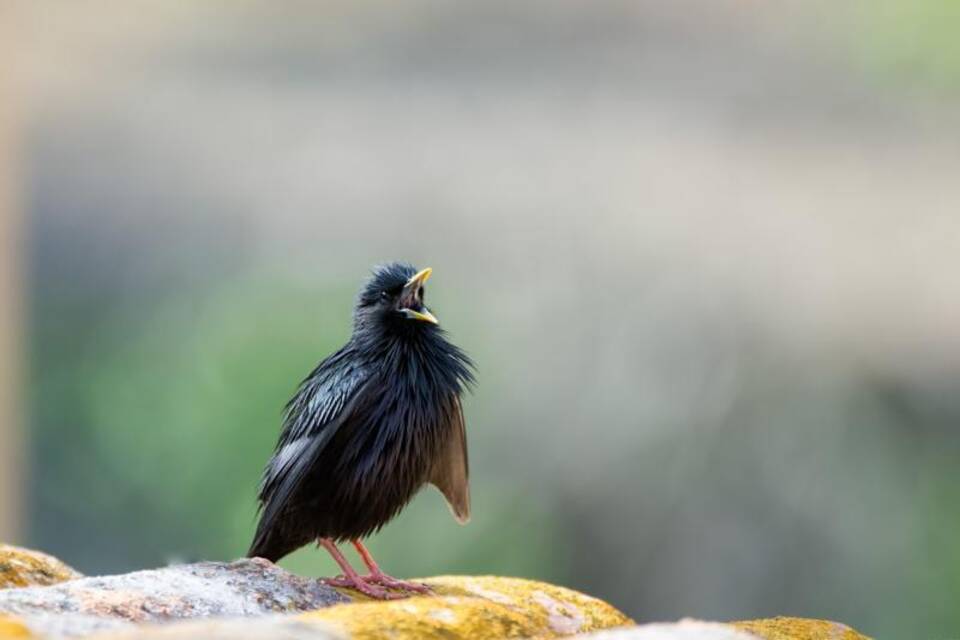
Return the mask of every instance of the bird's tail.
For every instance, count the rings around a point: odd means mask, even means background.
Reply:
[[[247,553],[247,557],[252,558],[257,557],[264,558],[274,563],[305,544],[311,540],[294,540],[275,530],[269,530],[261,524]]]

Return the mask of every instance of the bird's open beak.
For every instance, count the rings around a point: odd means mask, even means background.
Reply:
[[[426,308],[422,308],[422,310],[418,311],[410,309],[403,309],[404,314],[409,318],[428,322],[434,324],[438,324],[439,322],[437,318],[428,310]]]
[[[405,285],[405,289],[411,289],[415,290],[420,288],[430,277],[432,274],[432,268],[428,267],[420,271],[410,278]]]
[[[420,271],[410,278],[405,285],[401,297],[401,310],[408,318],[428,322],[432,324],[438,324],[438,320],[422,303],[422,299],[419,293],[422,286],[430,277],[432,273],[432,269],[428,267]]]

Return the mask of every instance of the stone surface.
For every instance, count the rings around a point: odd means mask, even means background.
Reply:
[[[759,637],[728,624],[693,620],[682,620],[675,623],[666,623],[648,624],[631,627],[610,630],[578,636],[578,640],[759,640]]]
[[[0,589],[38,585],[50,585],[81,577],[81,575],[70,567],[53,557],[43,553],[9,545],[0,544]]]
[[[721,624],[690,620],[637,626],[619,611],[599,600],[562,587],[517,578],[446,576],[424,580],[435,590],[435,595],[386,602],[370,601],[350,591],[331,589],[312,578],[298,577],[264,560],[242,560],[231,563],[205,562],[114,576],[84,578],[48,555],[0,545],[0,577],[6,581],[0,591],[0,639],[84,636],[89,640],[169,640],[193,638],[216,640],[330,640],[338,637],[365,640],[539,638],[544,639],[575,635],[585,640],[869,640],[843,624],[819,620],[778,618]]]
[[[0,615],[0,640],[4,640],[16,638],[24,638],[32,636],[29,629],[19,621],[15,619]]]
[[[568,589],[538,582],[514,578],[445,576],[423,580],[436,590],[436,596],[384,602],[358,602],[304,614],[300,619],[326,622],[352,638],[363,640],[429,638],[452,640],[463,638],[521,638],[528,637],[549,638],[632,624],[629,618],[605,602]]]
[[[101,633],[91,636],[86,640],[342,640],[346,640],[343,636],[331,630],[322,623],[298,620],[288,616],[271,615],[256,619],[228,619],[197,621],[187,621],[169,624],[159,624],[145,625],[117,631]]]
[[[386,638],[441,637],[446,638],[555,637],[628,624],[632,621],[606,603],[568,589],[521,579],[490,577],[443,577],[427,580],[438,595],[386,602],[368,601],[347,590],[330,589],[314,579],[298,577],[264,560],[245,560],[229,563],[206,562],[114,576],[81,578],[53,586],[0,590],[0,615],[6,615],[21,635],[25,627],[41,636],[78,636],[95,634],[107,638],[158,637],[210,637],[214,632],[236,637],[235,631],[242,630],[246,637],[331,637],[331,628],[353,638]],[[145,624],[187,619],[208,619],[203,622],[162,626]],[[304,613],[298,618],[269,615],[279,613]],[[235,619],[261,616],[257,621]]]
[[[48,587],[32,587],[0,591],[0,615],[14,616],[36,633],[54,635],[82,635],[101,630],[121,628],[136,623],[160,622],[178,619],[238,616],[258,616],[275,612],[297,612],[310,611],[348,600],[345,596],[313,579],[298,577],[264,560],[254,559],[228,563],[206,562],[112,576],[83,578]]]
[[[744,621],[730,623],[737,627],[748,631],[765,640],[870,640],[867,636],[862,635],[844,624],[830,621],[813,619],[782,617]]]

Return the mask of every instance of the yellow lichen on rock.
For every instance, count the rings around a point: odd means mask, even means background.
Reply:
[[[543,615],[542,621],[550,631],[558,635],[566,635],[632,624],[632,620],[606,602],[570,589],[536,581],[492,576],[477,577],[463,576],[442,576],[425,581],[438,592],[447,596],[465,596],[476,597]]]
[[[55,584],[82,576],[79,573],[55,558],[46,554],[5,544],[0,544],[0,589],[13,587],[42,586]]]
[[[0,615],[0,640],[11,640],[31,637],[32,635],[29,629],[15,619],[6,616]]]
[[[784,617],[733,622],[733,625],[750,632],[766,640],[871,640],[866,636],[862,635],[845,624],[824,620]]]
[[[336,606],[302,615],[303,619],[320,620],[346,632],[352,639],[367,640],[421,638],[442,638],[449,640],[460,638],[514,638],[527,637],[550,638],[632,624],[630,619],[607,603],[572,590],[543,583],[515,578],[446,576],[425,580],[438,595],[385,602],[363,601]]]

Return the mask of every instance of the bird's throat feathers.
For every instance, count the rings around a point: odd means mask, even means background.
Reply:
[[[369,336],[355,334],[351,340],[351,346],[365,363],[391,382],[413,388],[426,395],[458,395],[473,384],[473,363],[465,353],[447,340],[443,331],[437,326],[425,326],[416,331],[405,334],[382,334],[371,340]]]

